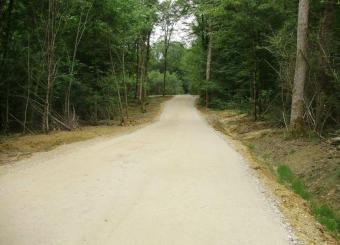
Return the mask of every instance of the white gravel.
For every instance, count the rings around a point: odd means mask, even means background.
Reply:
[[[194,96],[177,96],[166,104],[159,121],[133,133],[119,137],[73,144],[57,148],[51,152],[37,154],[30,159],[19,162],[13,165],[0,168],[0,239],[0,245],[75,245],[79,244],[100,245],[286,245],[295,243],[295,239],[283,223],[280,213],[275,209],[255,177],[242,157],[221,137],[207,124],[194,107]]]

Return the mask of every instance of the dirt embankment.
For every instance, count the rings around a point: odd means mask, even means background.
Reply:
[[[137,129],[144,125],[157,119],[161,111],[162,103],[173,97],[167,96],[165,97],[150,97],[147,106],[147,110],[144,114],[141,110],[139,105],[134,104],[130,104],[129,111],[129,122],[128,126],[123,127],[119,125],[119,121],[102,122],[101,125],[93,126],[88,126],[84,125],[77,129],[72,131],[53,131],[47,134],[22,135],[18,134],[4,137],[0,137],[0,164],[10,163],[32,155],[32,153],[39,152],[48,151],[60,145],[86,140],[102,136],[110,136],[123,134]]]
[[[230,110],[218,111],[202,110],[207,117],[209,121],[216,129],[238,141],[241,151],[248,156],[253,164],[253,168],[264,178],[264,180],[270,187],[280,203],[281,209],[290,222],[298,231],[300,236],[309,244],[339,244],[330,236],[337,236],[337,227],[331,235],[327,234],[325,227],[315,222],[315,213],[311,204],[330,207],[325,210],[321,209],[321,212],[329,212],[330,209],[334,212],[336,217],[339,217],[340,211],[340,151],[335,147],[326,142],[323,142],[316,138],[312,139],[295,139],[288,137],[284,129],[276,128],[265,122],[254,122],[246,115]],[[287,166],[305,187],[310,196],[308,200],[304,200],[299,196],[286,188],[286,186],[278,183],[277,169],[282,165]],[[336,227],[338,220],[334,220]],[[313,222],[316,225],[308,225]]]

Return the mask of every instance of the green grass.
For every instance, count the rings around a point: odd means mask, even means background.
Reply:
[[[277,170],[277,172],[280,184],[281,183],[292,183],[294,179],[294,175],[291,169],[286,165],[280,165]]]
[[[293,191],[304,199],[308,201],[312,208],[313,213],[316,218],[326,229],[332,233],[337,237],[340,238],[340,219],[332,209],[326,205],[318,205],[311,200],[311,195],[306,188],[302,180],[297,177],[290,168],[286,165],[280,165],[277,169],[277,174],[279,182],[286,185],[290,187]]]
[[[253,151],[254,151],[256,147],[255,144],[248,144],[248,148]]]
[[[292,190],[297,194],[303,198],[303,199],[308,200],[310,199],[310,195],[306,189],[306,188],[303,182],[295,176],[291,169],[286,165],[280,165],[277,170],[278,178],[279,178],[279,182],[285,184],[289,185]]]
[[[304,184],[301,180],[297,179],[296,179],[292,182],[291,187],[295,193],[296,193],[304,199],[307,200],[311,199],[310,198],[310,194],[306,189],[305,185]]]
[[[327,228],[327,230],[337,233],[339,237],[340,229],[340,217],[337,217],[335,213],[331,208],[326,205],[318,206],[313,205],[313,211],[318,221]]]

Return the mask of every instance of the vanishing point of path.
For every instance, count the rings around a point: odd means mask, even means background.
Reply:
[[[5,173],[0,167],[0,245],[76,245],[80,244],[97,245],[287,245],[288,233],[263,193],[260,186],[242,158],[232,147],[207,124],[194,107],[194,96],[177,96],[166,103],[159,121],[132,133],[120,137],[83,142],[61,147],[47,153],[40,153],[31,158],[6,167]]]

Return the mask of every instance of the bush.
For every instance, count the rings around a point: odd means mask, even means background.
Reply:
[[[210,101],[208,107],[209,105],[209,108],[220,110],[222,110],[226,108],[228,104],[223,100],[219,98],[215,98]]]

